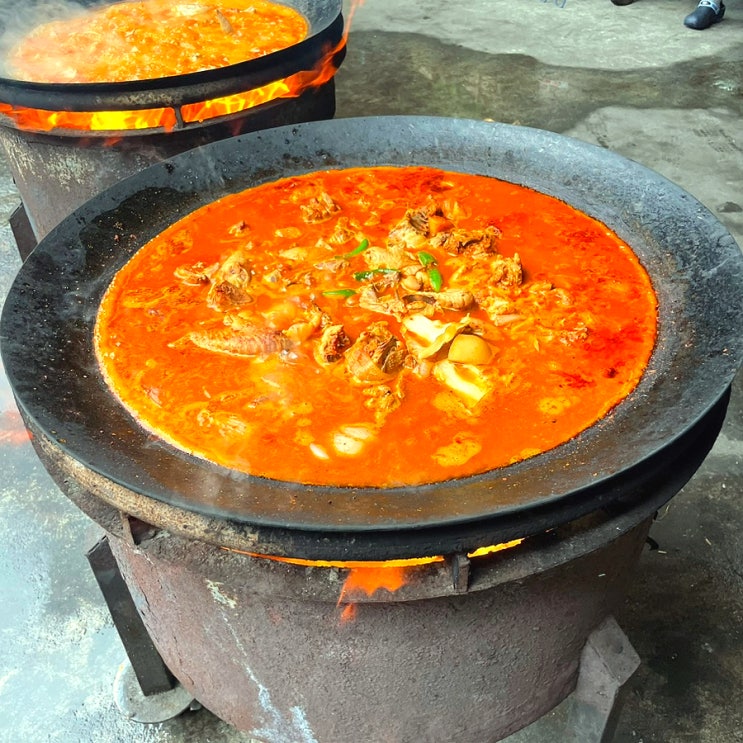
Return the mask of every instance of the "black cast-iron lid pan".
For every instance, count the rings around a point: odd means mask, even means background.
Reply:
[[[350,542],[381,536],[402,543],[411,533],[462,534],[469,529],[496,534],[498,523],[538,516],[539,525],[558,523],[627,496],[630,490],[667,481],[675,494],[702,460],[719,430],[729,388],[743,356],[743,258],[731,235],[698,201],[657,174],[614,153],[562,136],[529,128],[445,118],[381,117],[337,120],[289,126],[224,140],[182,154],[130,177],[85,204],[44,238],[22,267],[4,307],[0,337],[6,371],[22,412],[50,441],[84,465],[135,492],[180,508],[282,533],[304,532]],[[558,197],[604,222],[635,250],[651,276],[659,301],[659,339],[647,371],[637,389],[603,420],[564,445],[524,462],[477,476],[422,486],[390,489],[314,487],[251,477],[195,458],[161,442],[138,426],[107,390],[96,365],[91,336],[99,301],[113,275],[139,247],[174,221],[211,200],[253,185],[317,169],[396,164],[419,164],[495,176]],[[699,456],[686,455],[689,441]],[[700,444],[696,433],[708,429]]]

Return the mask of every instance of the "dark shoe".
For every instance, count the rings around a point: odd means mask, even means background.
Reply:
[[[696,10],[684,18],[684,25],[690,28],[698,30],[703,30],[722,20],[725,12],[725,7],[723,2],[715,2],[712,0],[700,0]]]
[[[611,0],[614,5],[621,6],[625,6],[631,4],[635,1],[633,0]]]

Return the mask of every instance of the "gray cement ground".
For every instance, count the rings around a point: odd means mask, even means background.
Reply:
[[[725,22],[701,33],[683,28],[682,17],[694,8],[693,0],[639,0],[629,7],[615,7],[607,0],[473,0],[461,4],[443,0],[368,0],[354,15],[347,59],[338,75],[338,116],[406,113],[489,119],[555,131],[606,147],[651,167],[689,191],[715,213],[743,246],[743,2],[729,0]],[[98,530],[58,492],[20,432],[12,397],[3,378],[0,383],[0,741],[10,743],[89,741],[159,743],[249,740],[202,709],[150,727],[125,720],[115,709],[111,684],[124,653],[83,554],[98,538]],[[616,734],[617,743],[734,743],[743,741],[743,510],[743,384],[739,376],[723,433],[701,470],[663,513],[650,532],[660,548],[643,554],[638,576],[618,619],[643,661],[632,681]],[[0,293],[3,297],[19,264],[6,220],[19,201],[4,164],[0,168]],[[567,740],[561,707],[537,726],[514,737],[513,743]]]

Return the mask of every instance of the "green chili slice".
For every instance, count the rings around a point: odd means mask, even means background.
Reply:
[[[443,285],[443,278],[439,270],[435,266],[427,269],[428,276],[431,284],[432,289],[436,292],[440,291]]]
[[[437,266],[437,261],[435,257],[429,253],[424,251],[417,252],[417,254],[419,261],[424,268],[426,268],[430,283],[433,291],[438,292],[440,291],[443,285],[443,278]]]
[[[356,291],[352,289],[337,289],[324,291],[322,293],[323,296],[332,297],[340,297],[347,298],[356,294]]]
[[[339,257],[347,260],[363,252],[368,248],[370,244],[368,239],[363,239],[359,245],[353,250]]]
[[[420,262],[423,267],[427,267],[432,265],[436,265],[437,261],[435,257],[429,253],[424,251],[419,251],[417,255]]]

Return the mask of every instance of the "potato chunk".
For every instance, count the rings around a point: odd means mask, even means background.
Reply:
[[[448,359],[453,362],[479,365],[483,365],[489,363],[493,355],[493,351],[490,345],[484,339],[477,335],[469,334],[459,334],[452,341],[448,353]]]

